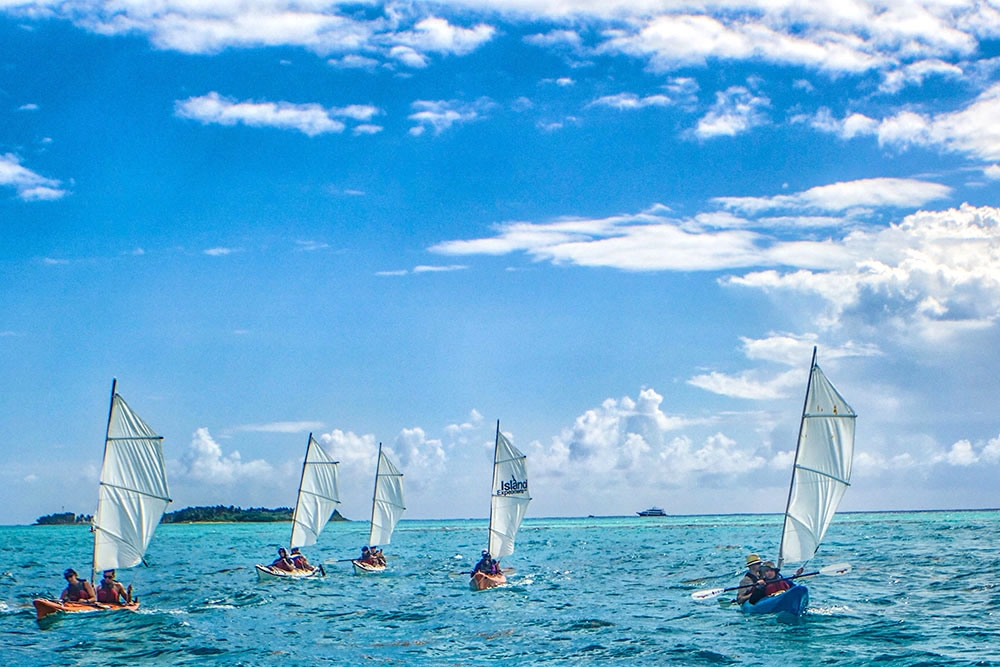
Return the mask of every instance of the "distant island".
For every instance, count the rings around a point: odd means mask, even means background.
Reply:
[[[92,515],[77,515],[71,512],[61,512],[42,516],[36,519],[34,525],[61,525],[84,524],[89,524],[92,519]]]
[[[246,508],[217,505],[185,508],[174,512],[165,513],[160,522],[165,523],[247,522],[290,522],[292,517],[292,509],[287,507],[275,508]],[[33,525],[56,525],[89,524],[93,517],[89,515],[75,515],[72,511],[42,516],[37,519]],[[349,521],[335,509],[330,521]]]

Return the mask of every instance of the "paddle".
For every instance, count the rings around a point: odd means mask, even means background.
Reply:
[[[516,569],[512,567],[503,567],[499,569],[504,575],[516,573]],[[470,575],[474,573],[474,571],[462,571],[458,572],[453,572],[452,576]]]
[[[356,559],[349,558],[345,559],[339,559],[329,558],[322,561],[326,564],[331,564],[347,562],[351,562]]]
[[[782,578],[788,580],[818,575],[833,576],[837,576],[845,574],[852,570],[852,566],[848,563],[838,563],[823,567],[816,571]],[[752,587],[755,585],[753,584],[724,588],[709,589],[697,591],[691,594],[691,598],[697,600],[702,600],[714,598],[726,592]]]

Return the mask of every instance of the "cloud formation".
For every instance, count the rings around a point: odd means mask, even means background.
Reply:
[[[212,437],[207,428],[199,428],[193,435],[186,452],[181,459],[181,475],[190,480],[211,485],[231,485],[252,482],[273,481],[275,467],[270,463],[262,459],[256,459],[245,463],[237,450],[224,455],[220,446]]]
[[[198,121],[205,125],[214,124],[226,126],[241,124],[252,127],[267,127],[297,130],[311,137],[328,133],[342,133],[346,126],[339,118],[366,121],[380,112],[377,108],[365,105],[351,105],[340,108],[325,108],[317,104],[295,104],[288,102],[263,102],[239,101],[225,97],[214,91],[202,96],[189,98],[175,103],[175,114],[179,117]]]
[[[46,178],[28,169],[22,165],[19,157],[10,153],[0,155],[0,186],[12,187],[16,190],[18,198],[27,201],[46,201],[60,199],[68,193],[58,180]]]

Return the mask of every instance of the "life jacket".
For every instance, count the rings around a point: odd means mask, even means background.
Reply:
[[[98,587],[96,591],[96,597],[98,602],[105,603],[119,603],[119,595],[113,582],[110,586],[105,586],[103,581]]]
[[[67,584],[67,598],[71,601],[78,601],[89,598],[84,582],[79,579],[76,584]]]
[[[785,579],[781,578],[776,579],[768,582],[764,590],[764,595],[765,597],[791,588],[791,584]]]

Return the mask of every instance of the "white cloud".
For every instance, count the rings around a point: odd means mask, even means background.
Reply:
[[[756,96],[743,86],[733,86],[726,90],[716,93],[716,102],[706,115],[699,120],[693,133],[700,139],[709,139],[721,136],[736,136],[768,121],[762,110],[770,106],[770,100],[763,96]]]
[[[215,485],[232,485],[249,481],[264,481],[273,477],[275,468],[263,458],[243,463],[239,451],[234,451],[224,456],[221,448],[211,436],[207,428],[199,428],[193,435],[187,451],[181,459],[182,473],[186,478],[199,482]]]
[[[458,271],[468,269],[469,267],[465,265],[418,265],[413,268],[413,273],[434,273]]]
[[[845,316],[856,318],[862,323],[879,326],[886,332],[894,330],[930,340],[942,341],[959,333],[991,326],[1000,316],[1000,209],[964,205],[956,209],[917,212],[886,228],[852,232],[835,244],[849,260],[834,270],[819,272],[802,269],[786,273],[762,271],[726,279],[725,284],[745,286],[772,292],[800,293],[819,297],[827,310],[824,319],[829,322],[843,322]]]
[[[226,256],[235,253],[242,252],[242,249],[238,248],[216,247],[204,250],[203,254],[215,257]]]
[[[380,111],[374,107],[363,105],[352,105],[341,108],[325,108],[317,104],[295,104],[288,102],[262,102],[238,101],[224,97],[214,91],[206,95],[175,102],[175,112],[177,116],[198,121],[204,124],[216,124],[226,126],[241,124],[253,127],[268,127],[297,130],[311,137],[327,133],[341,133],[345,128],[345,124],[334,117],[342,117],[366,120]]]
[[[950,187],[922,180],[899,178],[870,178],[836,183],[816,187],[794,194],[769,197],[719,197],[711,200],[729,209],[753,214],[776,209],[790,209],[832,211],[845,211],[858,207],[910,207],[921,206],[931,201],[948,197],[951,193]]]
[[[10,153],[6,154],[0,154],[0,186],[13,187],[16,191],[19,198],[25,201],[40,201],[61,199],[69,192],[62,188],[60,181],[43,177],[23,166],[19,157]]]
[[[262,424],[252,424],[240,426],[233,430],[247,432],[280,433],[304,433],[318,430],[324,426],[323,422],[309,421],[280,421]]]
[[[963,154],[983,160],[1000,160],[1000,126],[994,120],[1000,116],[1000,84],[993,84],[965,108],[954,111],[935,114],[920,113],[910,110],[904,110],[880,120],[854,113],[841,120],[834,119],[828,110],[822,110],[809,122],[818,130],[836,134],[846,139],[866,135],[876,135],[879,145],[893,147],[902,150],[912,147],[922,147]]]
[[[431,16],[418,21],[412,30],[399,32],[392,35],[392,40],[400,44],[411,47],[416,51],[460,55],[466,55],[493,38],[496,32],[493,27],[485,24],[479,24],[471,28],[464,28],[450,24],[447,20],[435,16]]]
[[[588,106],[605,106],[620,110],[628,110],[639,109],[651,106],[655,106],[664,107],[673,104],[672,100],[666,95],[658,94],[642,97],[641,98],[634,93],[620,93],[614,95],[604,96],[596,99],[589,103]]]
[[[735,376],[713,371],[709,373],[697,375],[688,380],[689,384],[719,395],[755,400],[770,400],[784,398],[789,395],[788,390],[801,387],[801,372],[795,371],[788,371],[778,376],[770,378],[760,378],[756,372],[751,371]]]
[[[331,58],[326,62],[333,67],[341,69],[362,69],[372,71],[379,65],[379,61],[370,57],[354,54],[347,54],[339,58]]]
[[[449,101],[441,100],[436,101],[420,100],[413,102],[411,106],[414,111],[408,118],[419,124],[411,129],[411,134],[419,135],[427,128],[433,129],[435,136],[457,124],[462,124],[481,119],[483,115],[494,104],[487,98],[481,98],[473,103],[465,103],[453,100]]]

